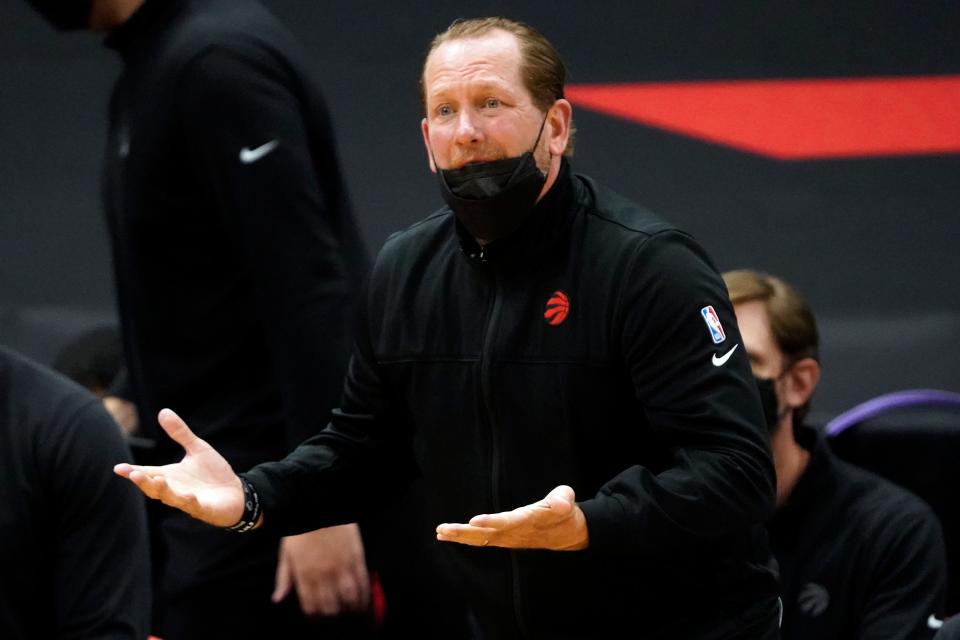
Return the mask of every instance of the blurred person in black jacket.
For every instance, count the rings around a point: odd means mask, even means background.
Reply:
[[[785,608],[781,633],[784,639],[928,640],[936,633],[945,604],[947,570],[943,536],[936,516],[922,500],[881,477],[842,461],[832,454],[822,434],[803,422],[819,380],[819,338],[815,318],[808,304],[793,287],[779,278],[746,269],[723,274],[765,406],[777,475],[777,512],[770,525],[772,548],[780,566]]]
[[[254,0],[29,0],[54,26],[109,32],[105,44],[121,56],[125,68],[112,93],[103,188],[112,249],[126,368],[107,402],[116,407],[122,397],[138,415],[139,437],[154,437],[157,410],[173,405],[239,469],[281,456],[321,428],[337,400],[348,353],[355,295],[369,263],[350,209],[335,151],[334,136],[318,82],[294,37]],[[155,519],[156,630],[168,640],[195,638],[315,637],[317,630],[308,619],[353,612],[359,620],[327,621],[328,633],[358,634],[367,627],[370,586],[362,539],[355,523],[282,539],[269,531],[245,537],[204,527],[177,512],[159,509]],[[159,439],[151,462],[173,461],[178,451]]]
[[[0,567],[0,636],[6,640],[143,640],[148,635],[150,615],[150,571],[146,516],[142,497],[103,471],[106,460],[129,461],[132,456],[115,424],[98,399],[65,377],[0,346],[0,553],[4,559]]]

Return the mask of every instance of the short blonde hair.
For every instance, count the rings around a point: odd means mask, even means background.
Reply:
[[[725,272],[723,276],[731,302],[735,305],[755,301],[761,302],[765,308],[775,343],[785,358],[786,366],[805,358],[812,358],[819,363],[819,334],[815,318],[809,304],[795,288],[781,278],[753,270],[744,269]],[[795,412],[795,424],[801,424],[809,409],[809,402]]]

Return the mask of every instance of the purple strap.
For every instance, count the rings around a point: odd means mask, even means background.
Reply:
[[[925,389],[914,389],[887,393],[857,405],[832,419],[824,428],[829,437],[835,436],[850,427],[885,412],[895,409],[918,406],[928,406],[947,407],[960,409],[960,393],[939,390]]]

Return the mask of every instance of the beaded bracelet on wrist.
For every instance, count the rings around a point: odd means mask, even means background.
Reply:
[[[245,478],[241,476],[240,479],[243,489],[244,497],[244,510],[240,520],[236,524],[225,528],[229,531],[240,533],[246,532],[254,528],[261,515],[261,506],[257,492],[251,483]]]

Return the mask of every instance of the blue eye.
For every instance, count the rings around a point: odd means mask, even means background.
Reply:
[[[499,107],[501,103],[498,99],[494,98],[487,98],[484,104],[485,108],[494,108]]]
[[[453,109],[448,105],[442,105],[437,107],[436,111],[437,115],[442,116],[447,116],[453,114]]]

